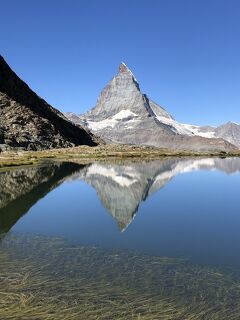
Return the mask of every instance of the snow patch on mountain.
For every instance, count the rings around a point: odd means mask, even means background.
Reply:
[[[160,122],[165,124],[173,128],[171,129],[176,133],[186,135],[193,135],[193,133],[185,127],[185,126],[171,118],[167,118],[162,116],[156,116],[156,117]]]
[[[109,127],[113,128],[114,127],[121,121],[134,120],[130,118],[135,118],[139,117],[133,112],[129,110],[122,110],[113,116],[104,120],[98,121],[87,121],[89,129],[95,131],[103,129]]]
[[[204,137],[209,138],[216,138],[215,131],[202,131],[201,127],[200,126],[196,126],[187,124],[182,124],[182,126],[183,126],[190,131],[195,135]]]
[[[208,131],[203,131],[201,127],[199,126],[192,125],[188,124],[183,124],[178,122],[172,118],[168,118],[163,116],[157,116],[156,118],[161,122],[172,127],[172,130],[177,133],[183,135],[187,135],[192,136],[194,135],[203,137],[208,138],[216,138],[215,131],[210,130]]]

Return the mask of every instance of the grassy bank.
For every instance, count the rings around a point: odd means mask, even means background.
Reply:
[[[87,161],[113,159],[154,159],[171,156],[182,157],[190,156],[191,157],[214,157],[218,156],[223,157],[238,156],[240,155],[240,151],[228,152],[206,152],[184,151],[178,151],[180,150],[173,151],[164,149],[148,147],[143,147],[119,145],[105,145],[94,147],[82,146],[64,149],[56,149],[40,151],[9,151],[0,153],[0,168],[7,167],[27,165],[31,165],[48,159],[63,160],[78,160]]]

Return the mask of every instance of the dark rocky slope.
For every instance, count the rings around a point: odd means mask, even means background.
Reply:
[[[37,150],[64,147],[69,147],[79,145],[86,145],[93,146],[98,144],[98,140],[91,133],[79,126],[73,124],[60,112],[51,106],[30,89],[27,84],[22,81],[11,69],[5,61],[0,55],[0,151],[10,147],[20,147],[29,150]]]

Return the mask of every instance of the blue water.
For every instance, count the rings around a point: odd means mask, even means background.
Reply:
[[[0,172],[0,187],[3,174],[5,183],[9,176],[9,190],[11,190],[11,184],[15,185],[21,169],[21,183],[15,192],[14,199],[7,201],[3,199],[0,208],[0,227],[3,210],[6,217],[9,205],[13,202],[15,207],[19,209],[19,201],[24,201],[21,197],[27,195],[34,198],[26,211],[21,212],[14,223],[10,222],[7,227],[8,231],[64,237],[77,244],[108,248],[134,250],[152,255],[172,257],[186,257],[195,263],[221,266],[240,267],[240,199],[239,195],[240,185],[240,159],[231,158],[229,159],[168,159],[146,163],[94,164],[74,168],[73,172],[67,168],[68,164],[63,167],[49,163],[45,166],[59,172],[63,175],[47,187],[45,185],[55,173],[41,173],[42,167],[32,167]],[[38,183],[37,178],[44,191],[44,195],[37,189]],[[36,177],[34,181],[29,178],[29,172],[33,172]],[[120,210],[120,217],[113,216]],[[40,196],[36,197],[39,192]]]

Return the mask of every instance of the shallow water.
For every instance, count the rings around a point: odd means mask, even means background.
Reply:
[[[0,304],[0,318],[11,319],[240,319],[239,299],[240,291],[240,216],[239,212],[240,158],[183,159],[168,158],[149,162],[95,163],[84,165],[73,163],[50,163],[45,165],[19,168],[0,172],[0,230],[2,237],[0,248]]]

